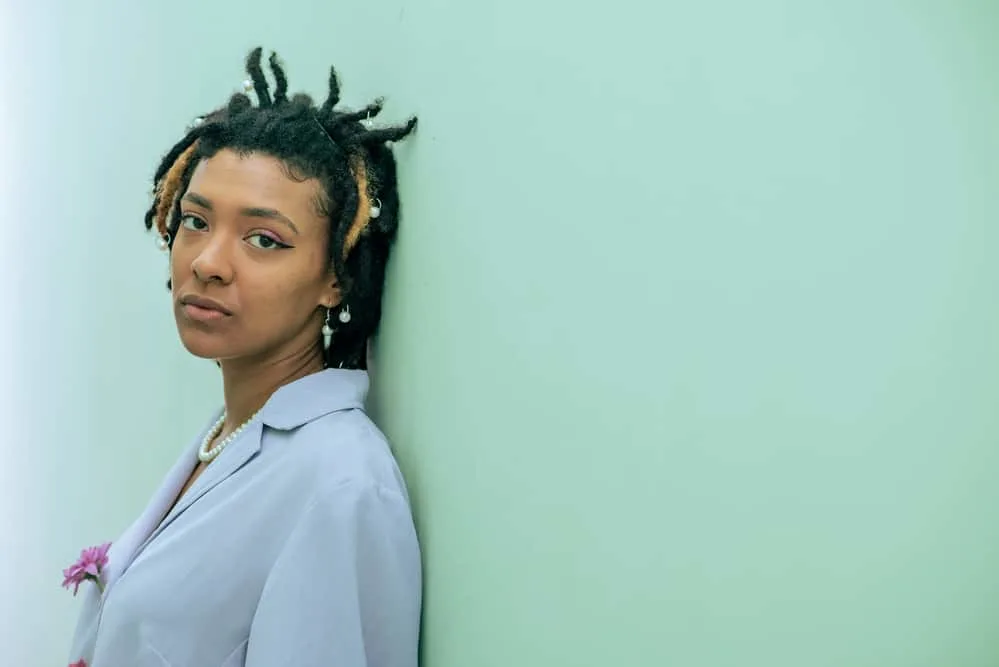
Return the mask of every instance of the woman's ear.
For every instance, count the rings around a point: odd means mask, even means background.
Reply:
[[[338,284],[335,279],[331,279],[331,281],[324,290],[321,300],[321,305],[326,308],[332,308],[338,305],[342,299],[341,292]]]

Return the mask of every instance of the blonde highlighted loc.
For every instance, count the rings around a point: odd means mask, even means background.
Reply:
[[[185,172],[198,145],[197,139],[175,160],[160,182],[156,186],[155,228],[162,238],[170,235],[169,224],[169,216],[175,205],[177,199],[181,194],[181,189],[186,186],[182,181]]]
[[[358,203],[356,215],[345,237],[343,251],[345,260],[362,235],[372,221],[371,212],[372,207],[367,172],[363,159],[354,155],[351,159],[351,170],[355,179],[358,195]]]

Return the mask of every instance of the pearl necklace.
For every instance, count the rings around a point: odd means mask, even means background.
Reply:
[[[227,414],[223,413],[214,425],[205,436],[199,448],[198,454],[199,460],[206,463],[210,462],[220,455],[223,450],[240,435],[243,430],[250,424],[257,415],[253,415],[225,438],[220,441],[213,447],[209,448],[210,443],[220,434]]]

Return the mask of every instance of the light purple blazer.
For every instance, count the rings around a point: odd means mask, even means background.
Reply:
[[[110,548],[107,587],[103,597],[91,583],[81,589],[83,605],[69,661],[86,660],[88,667],[417,667],[421,601],[421,557],[405,485],[386,440],[362,410],[368,387],[367,372],[330,369],[301,379],[276,391],[253,421],[202,474],[171,512],[163,517],[197,462],[196,451],[209,425],[185,451],[139,518]]]

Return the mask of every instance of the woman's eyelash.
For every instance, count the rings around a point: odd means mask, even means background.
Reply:
[[[269,235],[260,233],[257,233],[252,235],[248,238],[255,238],[266,239],[268,243],[273,244],[268,246],[255,246],[263,249],[286,249],[292,247],[284,243]]]

